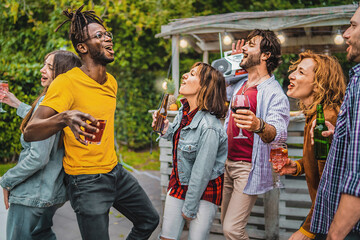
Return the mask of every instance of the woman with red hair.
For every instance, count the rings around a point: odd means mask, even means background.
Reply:
[[[299,100],[299,104],[301,109],[305,115],[306,121],[304,133],[303,158],[297,161],[289,160],[286,165],[280,169],[273,168],[282,175],[287,174],[296,176],[306,173],[305,175],[312,204],[311,209],[300,229],[291,236],[289,240],[302,239],[313,239],[317,236],[310,231],[310,224],[318,187],[326,160],[319,160],[315,159],[314,151],[314,147],[311,143],[310,131],[313,122],[316,118],[316,108],[318,103],[323,105],[325,119],[335,125],[340,107],[343,100],[346,87],[345,78],[341,67],[338,61],[333,57],[321,54],[316,54],[309,51],[299,54],[299,59],[292,64],[288,70],[292,72],[289,76],[290,82],[287,93],[288,96]]]

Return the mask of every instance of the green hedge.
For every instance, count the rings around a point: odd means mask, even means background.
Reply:
[[[72,46],[66,35],[69,25],[65,25],[57,34],[53,31],[65,18],[60,14],[65,7],[77,8],[84,3],[87,9],[94,9],[98,15],[102,16],[108,29],[114,33],[114,47],[116,54],[116,60],[108,66],[108,71],[116,77],[119,87],[115,125],[116,137],[119,143],[133,149],[138,149],[146,147],[150,144],[151,116],[147,111],[157,107],[162,93],[156,92],[154,85],[157,80],[166,78],[171,56],[171,41],[166,39],[155,39],[155,34],[160,32],[161,25],[167,24],[171,19],[238,11],[255,11],[345,4],[352,1],[306,1],[290,0],[241,1],[235,0],[224,1],[214,0],[124,0],[120,1],[116,0],[77,1],[73,0],[0,0],[0,79],[8,80],[10,89],[22,102],[31,103],[41,91],[40,80],[40,70],[44,57],[48,52],[61,48],[73,51]],[[7,162],[15,159],[21,150],[19,139],[20,133],[19,128],[21,120],[15,113],[15,109],[5,106],[7,113],[0,114],[0,162]],[[200,55],[190,50],[181,54],[181,66],[180,73],[185,72],[196,61],[202,60]],[[220,56],[214,54],[209,57],[214,60]]]

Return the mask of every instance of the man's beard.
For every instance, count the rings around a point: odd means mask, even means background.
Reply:
[[[240,67],[241,67],[246,70],[247,69],[248,69],[255,66],[260,65],[260,59],[261,53],[259,53],[255,55],[248,55],[246,62],[242,62],[240,63]]]
[[[100,51],[94,51],[89,48],[89,52],[92,59],[97,63],[103,66],[105,66],[109,63],[113,62],[114,60],[114,58],[110,58],[106,57],[104,52]]]
[[[357,62],[356,59],[357,58],[359,58],[360,54],[360,43],[358,42],[357,42],[353,45],[351,45],[351,48],[350,52],[347,53],[347,60],[351,62]]]

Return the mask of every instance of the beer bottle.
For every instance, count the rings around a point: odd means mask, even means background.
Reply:
[[[153,128],[154,131],[158,133],[162,133],[164,126],[164,120],[166,119],[167,115],[167,109],[169,94],[165,93],[163,98],[162,101],[160,108],[158,109],[156,119],[155,124]]]
[[[322,134],[323,131],[327,131],[328,129],[325,124],[325,120],[324,116],[323,107],[320,103],[319,105],[318,103],[317,108],[316,125],[314,129],[314,139],[315,147],[314,145],[315,158],[318,160],[326,160],[327,156],[329,152],[330,143],[328,138],[327,137],[323,137]]]

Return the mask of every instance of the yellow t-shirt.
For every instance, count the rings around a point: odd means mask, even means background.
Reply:
[[[60,75],[53,81],[48,90],[46,96],[40,105],[49,107],[60,113],[67,110],[78,110],[91,115],[97,119],[107,120],[100,145],[92,144],[84,145],[77,141],[74,135],[69,127],[64,128],[64,137],[65,155],[63,161],[64,168],[66,173],[71,175],[88,174],[108,173],[117,165],[117,159],[114,147],[114,117],[116,105],[117,82],[111,74],[107,73],[107,80],[102,86],[87,75],[80,69],[76,67],[69,71]]]

